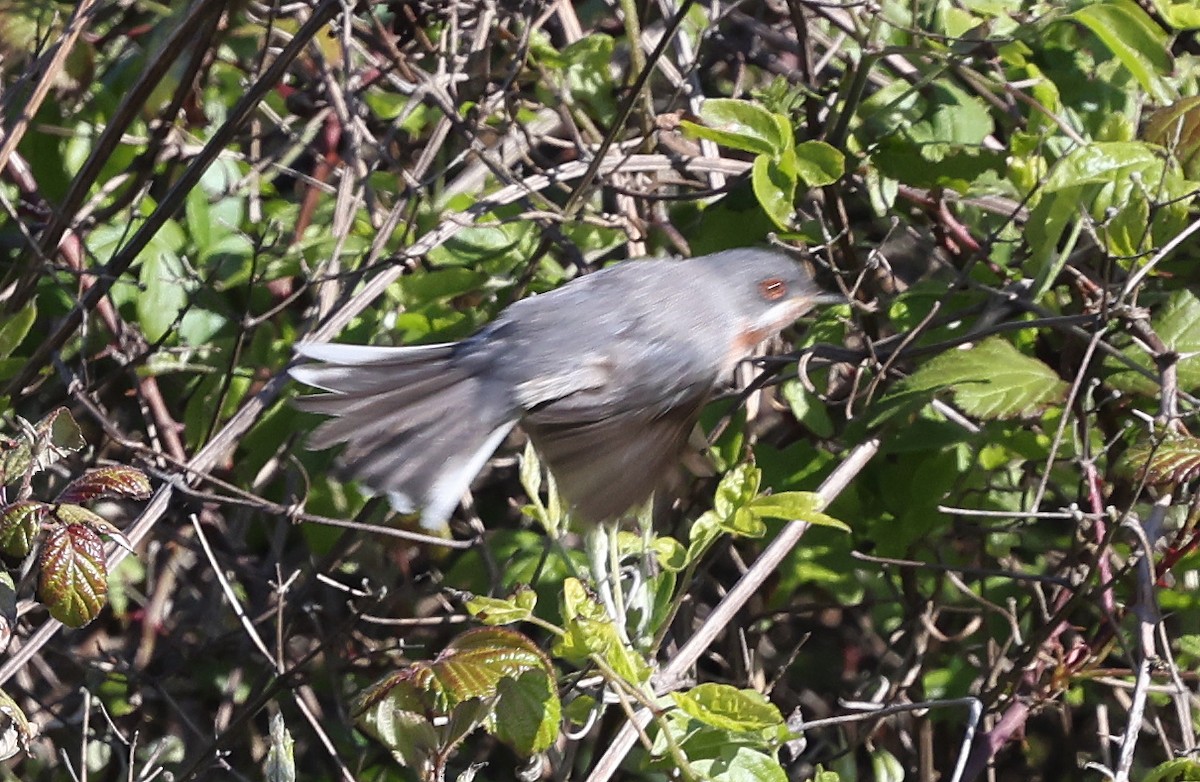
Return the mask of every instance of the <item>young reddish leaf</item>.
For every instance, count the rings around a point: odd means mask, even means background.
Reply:
[[[150,496],[151,488],[148,476],[139,469],[122,465],[115,465],[89,470],[69,484],[60,494],[57,501],[61,503],[77,503],[112,497],[118,497],[136,499],[145,499]]]
[[[73,525],[78,524],[87,526],[96,533],[112,540],[122,547],[132,552],[131,544],[122,531],[106,519],[92,511],[81,506],[68,503],[54,506],[54,515],[61,523]]]
[[[102,541],[96,531],[85,524],[64,524],[55,526],[46,537],[39,557],[40,575],[38,595],[54,618],[71,627],[82,627],[94,619],[107,601],[107,569]]]
[[[524,756],[545,749],[554,738],[561,720],[561,706],[554,686],[553,667],[541,648],[521,632],[489,626],[460,634],[434,661],[417,663],[369,688],[358,700],[354,713],[358,721],[410,762],[428,752],[431,740],[444,750],[481,725]],[[448,717],[435,732],[429,729],[428,718],[437,715]]]
[[[1200,439],[1193,437],[1175,437],[1157,444],[1145,442],[1131,446],[1125,453],[1120,464],[1123,473],[1139,481],[1143,479],[1151,485],[1159,485],[1190,482],[1200,475]]]
[[[15,502],[0,509],[0,551],[15,557],[23,557],[28,554],[32,547],[33,541],[40,529],[41,522],[51,507],[47,504],[30,500]]]

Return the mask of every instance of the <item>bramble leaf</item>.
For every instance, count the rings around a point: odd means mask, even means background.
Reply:
[[[71,627],[82,627],[94,619],[105,605],[108,591],[107,572],[103,544],[98,533],[85,524],[61,524],[53,527],[45,537],[39,557],[40,576],[38,595],[54,618]]]

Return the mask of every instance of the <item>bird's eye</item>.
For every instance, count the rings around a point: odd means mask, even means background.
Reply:
[[[761,296],[767,301],[776,301],[784,297],[787,292],[787,286],[783,279],[777,278],[769,278],[759,282],[759,291]]]

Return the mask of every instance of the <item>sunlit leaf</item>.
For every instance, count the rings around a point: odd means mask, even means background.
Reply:
[[[1139,481],[1143,480],[1152,485],[1165,485],[1190,482],[1200,476],[1200,439],[1189,436],[1174,436],[1158,443],[1140,442],[1130,447],[1122,457],[1120,464],[1124,473]]]
[[[791,226],[794,210],[794,203],[797,184],[794,159],[782,163],[767,155],[759,155],[754,161],[751,180],[755,195],[759,202],[777,227],[785,230]]]
[[[830,144],[820,141],[806,141],[796,146],[794,153],[795,169],[800,178],[810,187],[820,187],[830,185],[839,180],[845,173],[845,156]]]
[[[778,156],[791,147],[791,138],[783,134],[774,114],[753,102],[734,99],[710,98],[702,104],[700,114],[703,124],[684,121],[681,126],[685,134],[698,138],[708,139],[727,147],[770,156]]]
[[[716,683],[704,683],[684,692],[672,693],[671,697],[677,706],[691,717],[715,728],[732,731],[755,731],[783,725],[783,720],[778,708],[758,692]]]
[[[975,345],[969,349],[948,351],[927,362],[903,383],[901,393],[920,390],[951,389],[957,405],[970,415],[985,419],[999,419],[1035,415],[1066,396],[1067,384],[1043,362],[1023,354],[1001,337],[993,337]]]
[[[1187,176],[1192,179],[1200,179],[1200,97],[1189,96],[1151,113],[1145,124],[1144,137],[1147,141],[1160,145],[1172,151]],[[1200,5],[1196,10],[1200,14]]]
[[[762,752],[745,746],[728,749],[716,758],[706,758],[697,760],[691,764],[693,771],[701,775],[703,779],[713,782],[788,782],[788,776],[777,760]]]
[[[1180,289],[1172,294],[1165,304],[1153,313],[1150,325],[1167,349],[1179,356],[1175,366],[1177,382],[1181,390],[1190,392],[1200,387],[1200,299],[1189,289]],[[1106,381],[1116,389],[1153,396],[1159,394],[1159,384],[1154,380],[1129,368],[1122,362],[1109,357],[1105,366],[1112,371]],[[1135,343],[1121,352],[1156,377],[1158,371],[1145,347]]]
[[[63,503],[79,503],[105,498],[117,497],[133,499],[147,499],[151,493],[151,487],[148,476],[139,469],[122,465],[113,465],[89,470],[69,484],[60,494],[56,501]]]
[[[41,523],[51,508],[48,504],[31,500],[22,500],[0,508],[0,551],[14,557],[23,557],[28,554],[40,529]]]
[[[38,561],[40,572],[38,595],[54,618],[71,627],[81,627],[96,618],[107,600],[107,569],[102,541],[97,533],[85,524],[60,524],[51,528],[44,538]]]
[[[814,525],[832,527],[846,532],[850,532],[850,527],[841,521],[819,511],[823,501],[819,494],[808,492],[782,492],[758,497],[750,503],[749,509],[759,517],[781,519],[790,521],[799,520]]]
[[[527,586],[522,586],[508,598],[502,599],[476,595],[465,602],[468,613],[488,625],[502,625],[525,621],[531,616],[537,601],[537,593]]]
[[[1172,99],[1175,91],[1163,77],[1174,69],[1169,51],[1167,34],[1133,0],[1104,0],[1086,4],[1069,16],[1090,29],[1134,76],[1146,91],[1157,101],[1164,103]]]
[[[156,343],[167,333],[188,303],[188,286],[182,262],[175,254],[165,251],[143,253],[139,279],[143,291],[136,301],[138,320],[148,340]]]

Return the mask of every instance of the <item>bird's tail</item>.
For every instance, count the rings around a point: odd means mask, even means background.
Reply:
[[[453,344],[395,348],[311,343],[296,347],[297,355],[312,361],[289,370],[295,380],[328,392],[296,399],[299,409],[333,416],[311,432],[307,445],[314,450],[347,443],[339,461],[346,474],[378,492],[387,493],[394,507],[406,513],[420,508],[422,526],[440,529],[461,499],[469,484],[516,422],[516,417],[495,394],[483,393],[480,379],[452,363]]]

